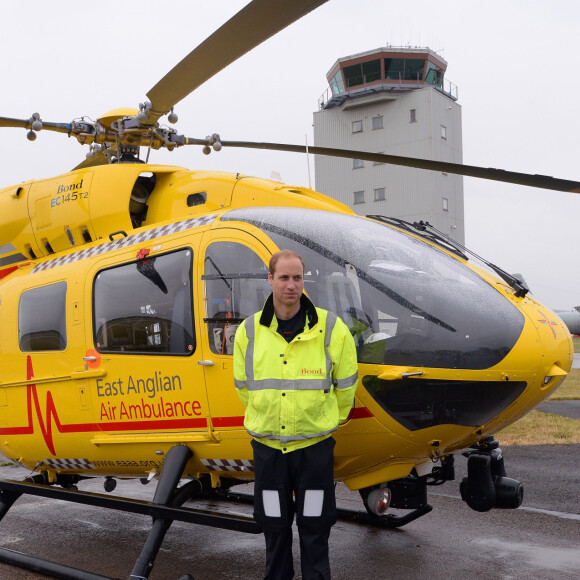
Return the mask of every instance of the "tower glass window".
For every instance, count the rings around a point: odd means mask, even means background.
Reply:
[[[405,59],[405,74],[404,76],[405,80],[422,80],[423,76],[424,64],[425,61],[422,59]]]
[[[341,71],[338,71],[330,81],[330,85],[333,95],[337,95],[343,93],[345,89]]]
[[[368,62],[362,63],[363,79],[365,83],[370,83],[381,79],[381,70],[380,59],[376,59]]]
[[[425,79],[426,83],[442,88],[442,82],[443,78],[442,71],[437,69],[435,64],[431,63],[432,62],[427,62],[427,71]]]
[[[344,68],[344,75],[347,87],[351,87],[368,83],[380,80],[381,76],[380,59],[376,59],[371,61],[349,66]]]
[[[385,70],[385,78],[395,80],[402,80],[404,71],[404,59],[394,58],[387,58],[384,60]]]

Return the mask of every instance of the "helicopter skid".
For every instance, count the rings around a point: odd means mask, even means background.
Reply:
[[[369,513],[363,510],[353,510],[345,508],[337,508],[338,519],[381,528],[397,528],[405,525],[432,511],[432,505],[426,504],[403,515],[388,514],[380,516]],[[253,503],[253,494],[240,492],[233,492],[229,490],[223,494],[219,494],[219,498],[246,503]]]
[[[140,555],[136,561],[130,578],[148,578],[166,532],[174,520],[255,534],[262,532],[260,526],[250,517],[238,515],[223,515],[205,510],[182,508],[181,504],[195,494],[194,489],[198,483],[194,480],[177,489],[185,464],[191,455],[191,451],[187,447],[179,446],[170,449],[165,460],[164,467],[152,502],[71,489],[57,488],[28,481],[0,480],[0,520],[4,517],[11,507],[20,496],[26,494],[150,516],[154,518],[151,530]],[[71,580],[112,580],[111,578],[95,574],[4,548],[0,548],[0,561],[20,567],[40,572],[53,577]],[[190,576],[185,576],[180,580],[188,579],[192,580]]]

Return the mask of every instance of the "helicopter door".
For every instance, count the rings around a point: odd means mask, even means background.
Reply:
[[[268,269],[266,264],[271,254],[255,237],[233,229],[219,230],[220,238],[216,239],[215,230],[206,240],[202,279],[205,310],[201,335],[208,400],[214,429],[239,428],[243,427],[244,408],[235,393],[233,378],[233,348],[235,332],[241,322],[250,315],[262,309],[263,305],[271,290],[267,281]]]
[[[94,281],[94,342],[106,371],[106,377],[97,380],[93,391],[97,418],[102,429],[125,442],[143,442],[153,437],[156,441],[203,441],[208,439],[208,406],[205,392],[203,369],[198,363],[201,351],[195,335],[192,283],[193,250],[189,247],[171,249],[164,245],[164,253],[118,264],[103,268],[96,275]]]

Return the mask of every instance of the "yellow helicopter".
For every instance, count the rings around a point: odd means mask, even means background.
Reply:
[[[305,290],[317,305],[335,311],[350,328],[358,350],[360,384],[352,413],[336,433],[335,478],[362,495],[368,514],[342,514],[385,527],[399,527],[429,512],[427,486],[453,479],[453,454],[467,450],[469,474],[461,484],[462,498],[476,511],[520,506],[523,486],[506,475],[501,452],[492,435],[521,417],[557,389],[571,368],[573,345],[567,328],[557,316],[530,297],[524,282],[489,263],[485,269],[472,264],[466,250],[425,223],[412,224],[379,216],[362,218],[338,202],[312,190],[240,175],[148,163],[149,151],[196,145],[208,151],[237,147],[304,152],[305,147],[285,144],[224,141],[216,134],[203,139],[187,137],[158,124],[163,115],[175,122],[173,106],[233,61],[327,0],[254,0],[193,51],[149,91],[140,109],[116,109],[93,121],[45,122],[36,112],[28,119],[0,118],[0,127],[22,127],[33,141],[39,131],[61,132],[90,147],[88,158],[70,172],[53,178],[30,181],[0,190],[0,452],[35,473],[24,482],[0,481],[0,520],[23,492],[154,515],[151,537],[131,574],[147,579],[166,529],[175,518],[252,532],[259,531],[253,522],[239,517],[220,518],[180,506],[187,498],[211,494],[234,497],[231,487],[253,480],[251,441],[243,426],[244,409],[233,389],[232,348],[236,325],[261,308],[268,294],[267,267],[269,256],[282,247],[298,251],[306,259]],[[310,147],[310,153],[363,159],[565,191],[580,191],[580,183],[534,175],[351,150]],[[104,477],[104,490],[113,491],[116,478],[160,479],[153,505],[82,492],[75,488],[86,477]],[[31,559],[0,548],[0,560],[26,566]],[[65,571],[73,578],[79,571],[34,559],[36,569]],[[405,511],[403,516],[384,511],[386,507]]]

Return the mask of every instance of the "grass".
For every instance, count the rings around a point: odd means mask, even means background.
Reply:
[[[529,445],[575,443],[580,443],[580,420],[569,418],[554,414],[534,410],[496,435],[502,445]],[[575,400],[580,399],[580,369],[573,369],[559,388],[548,400],[552,401],[559,400]],[[575,347],[580,349],[580,339],[575,339]]]
[[[572,369],[562,384],[553,395],[549,397],[549,401],[558,400],[575,400],[580,399],[580,369]]]
[[[497,438],[502,445],[530,445],[553,444],[567,444],[580,443],[580,420],[569,418],[554,414],[534,410],[518,421],[497,434]]]

